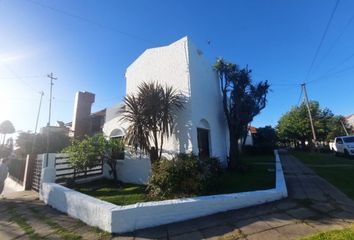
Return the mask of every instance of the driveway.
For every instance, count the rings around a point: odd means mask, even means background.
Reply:
[[[108,234],[87,226],[79,221],[60,213],[41,203],[33,192],[22,192],[10,194],[6,199],[0,200],[0,239],[37,239],[32,236],[45,239],[84,239],[219,239],[260,239],[264,240],[271,239],[296,239],[323,231],[345,228],[354,224],[354,202],[295,158],[285,152],[281,152],[281,159],[288,188],[289,197],[283,200],[258,206],[222,213],[200,218],[137,231],[112,237]],[[33,231],[24,232],[23,222],[27,223]],[[16,217],[23,221],[18,221]]]

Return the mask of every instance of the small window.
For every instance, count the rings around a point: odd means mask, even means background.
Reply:
[[[336,141],[336,143],[341,144],[343,144],[343,140],[341,138],[337,138]]]

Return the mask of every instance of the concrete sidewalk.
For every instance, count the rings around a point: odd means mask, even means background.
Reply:
[[[36,193],[30,192],[11,193],[6,199],[0,200],[0,239],[48,239],[250,239],[260,239],[264,240],[271,239],[295,239],[322,231],[345,228],[354,223],[354,202],[326,181],[318,176],[294,157],[283,152],[281,157],[290,198],[254,207],[226,212],[191,220],[138,231],[113,237],[108,234],[91,227],[56,211],[45,205],[36,198]],[[32,232],[27,230],[29,225]]]

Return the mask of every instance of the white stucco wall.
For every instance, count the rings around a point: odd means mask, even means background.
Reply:
[[[125,160],[117,160],[117,175],[119,180],[126,183],[147,184],[150,176],[151,170],[151,164],[150,160],[148,156],[140,156],[136,154],[125,151]],[[109,178],[113,178],[109,173],[110,168],[104,163],[103,173],[104,177]]]
[[[213,156],[218,157],[223,160],[226,160],[227,150],[227,126],[222,107],[222,100],[219,82],[217,75],[212,66],[207,60],[199,49],[190,41],[188,41],[189,68],[190,72],[191,100],[192,126],[192,138],[193,152],[198,155],[197,132],[197,126],[198,128],[202,119],[206,120],[210,126],[210,155]]]
[[[126,75],[126,94],[136,93],[138,89],[138,86],[144,82],[159,82],[160,84],[174,87],[177,91],[185,96],[186,100],[183,110],[179,112],[176,121],[176,133],[169,138],[164,140],[163,152],[168,155],[168,154],[172,155],[179,152],[192,152],[191,135],[191,118],[190,95],[189,69],[188,64],[188,48],[187,39],[186,37],[167,46],[156,48],[148,49],[141,55],[127,68]]]
[[[176,122],[176,128],[172,137],[164,140],[164,153],[192,152],[198,155],[197,130],[202,119],[206,120],[210,127],[210,155],[225,160],[227,153],[227,128],[222,109],[221,96],[218,80],[212,66],[188,38],[184,37],[176,42],[164,47],[148,49],[129,66],[126,72],[126,94],[135,93],[142,82],[158,82],[163,85],[166,84],[173,87],[182,93],[186,98],[185,109],[179,113]]]

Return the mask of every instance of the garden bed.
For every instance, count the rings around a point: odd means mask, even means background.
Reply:
[[[46,176],[51,174],[53,169],[49,167],[42,170],[44,180],[41,187],[40,198],[47,204],[60,211],[68,214],[73,217],[77,218],[90,225],[112,233],[121,233],[133,231],[139,229],[185,220],[234,209],[239,209],[277,200],[287,197],[287,190],[280,160],[277,151],[275,151],[275,159],[267,157],[261,161],[257,158],[249,159],[247,163],[253,166],[252,171],[256,173],[255,169],[262,169],[271,176],[275,176],[275,184],[268,189],[226,194],[222,194],[194,197],[189,197],[170,200],[142,202],[123,206],[110,203],[65,187],[52,182]],[[259,179],[255,183],[260,184],[264,179]],[[241,178],[237,183],[243,185]],[[245,176],[251,175],[249,171]],[[271,169],[275,168],[275,172]],[[123,193],[128,191],[120,191]]]
[[[244,173],[238,173],[226,171],[224,172],[216,179],[215,187],[200,195],[211,195],[244,192],[275,188],[275,164],[273,155],[244,155],[243,160],[245,164],[249,165],[250,169]],[[150,201],[156,199],[149,199],[145,191],[146,187],[147,186],[134,184],[127,184],[119,185],[108,179],[100,179],[92,182],[76,185],[74,189],[80,192],[117,205],[127,205],[142,202]],[[189,196],[191,197],[197,197],[196,196]]]

